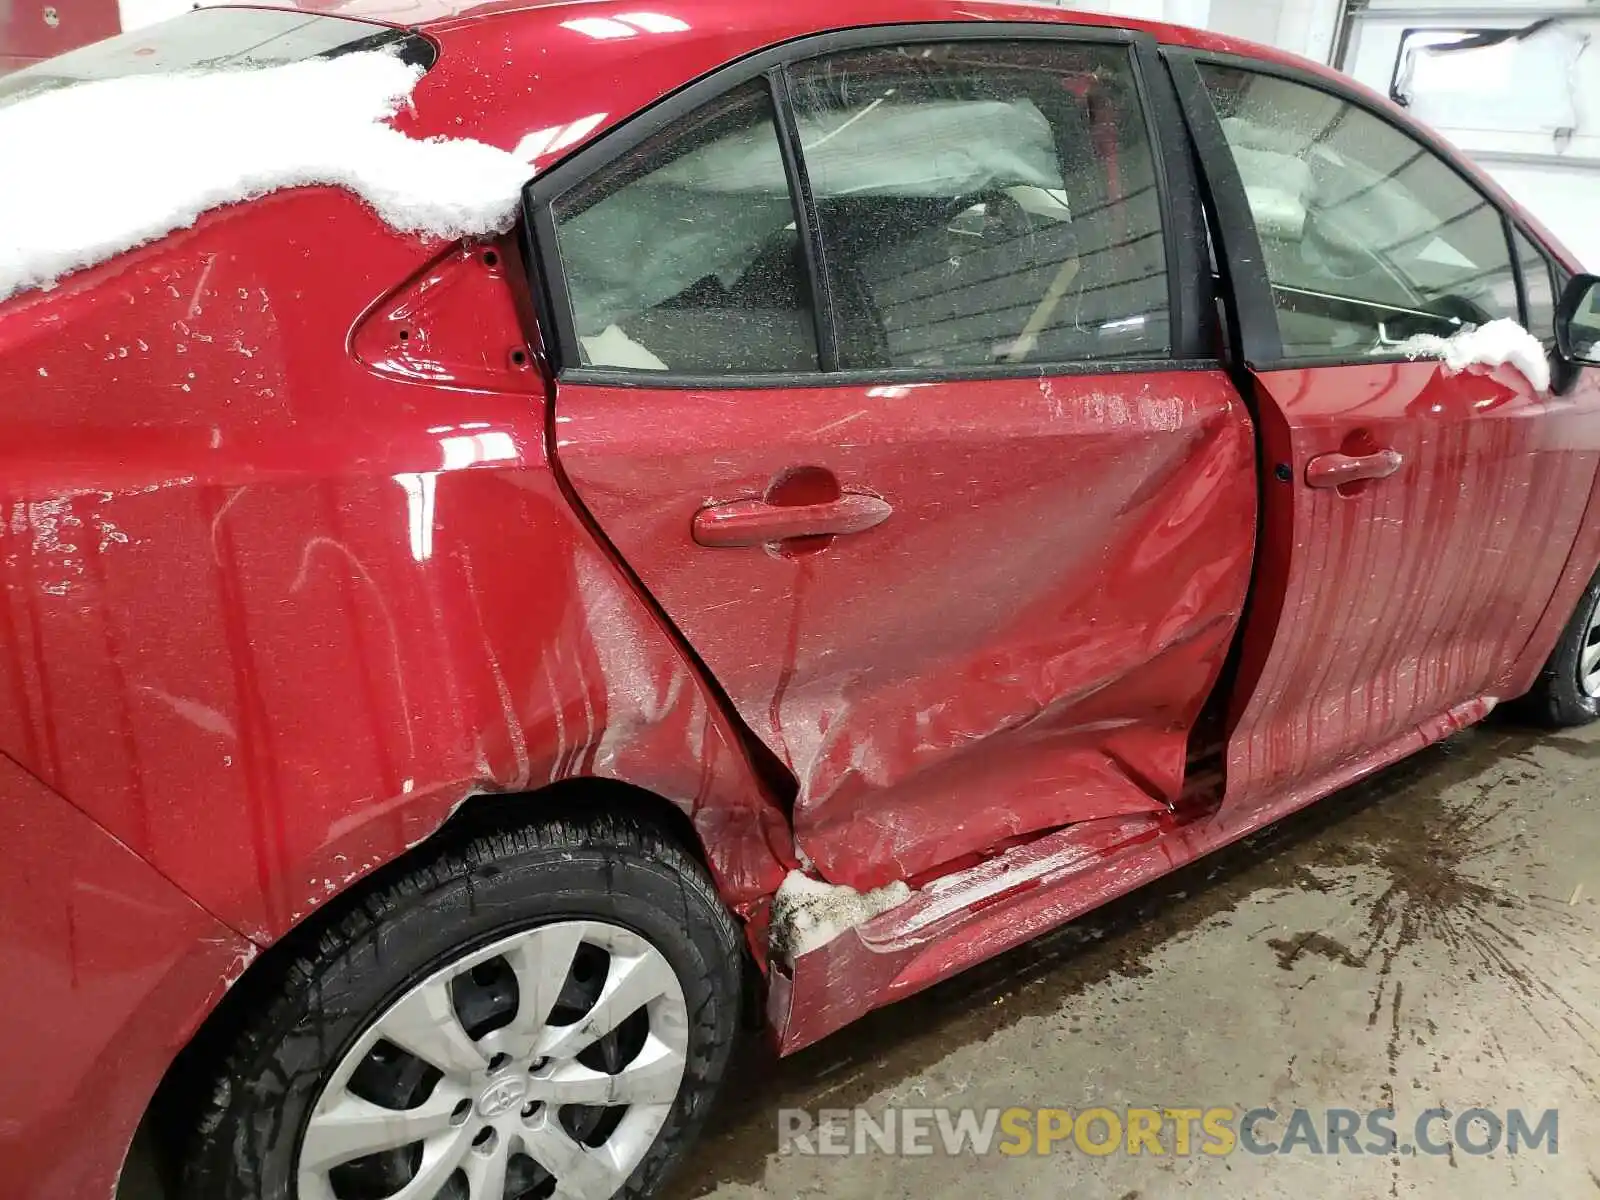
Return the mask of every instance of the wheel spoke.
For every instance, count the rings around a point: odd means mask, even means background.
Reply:
[[[331,1107],[313,1114],[307,1126],[300,1151],[301,1170],[322,1170],[356,1158],[421,1142],[451,1129],[451,1113],[460,1095],[449,1089],[437,1086],[427,1101],[412,1109],[392,1109],[380,1106],[346,1093]]]
[[[487,1035],[480,1046],[488,1054],[504,1052],[519,1060],[530,1058],[537,1048],[547,1020],[566,982],[577,950],[582,941],[584,926],[573,921],[536,929],[522,942],[508,949],[503,957],[516,976],[519,996],[516,1014],[508,1025]]]
[[[498,1139],[492,1150],[486,1154],[476,1149],[466,1155],[462,1167],[467,1178],[469,1200],[504,1200],[509,1152],[508,1140],[502,1137]]]
[[[678,992],[678,984],[669,964],[658,952],[646,946],[640,953],[628,956],[613,952],[607,977],[601,994],[589,1012],[573,1025],[547,1028],[538,1048],[539,1055],[560,1060],[573,1058],[590,1044],[616,1029],[627,1018],[652,999]]]
[[[1580,673],[1585,676],[1593,674],[1600,663],[1600,639],[1584,646],[1581,656]]]
[[[448,979],[436,978],[404,998],[381,1019],[378,1029],[383,1037],[432,1065],[447,1075],[471,1074],[487,1067],[487,1058],[462,1028],[451,999]]]
[[[681,1088],[691,1041],[683,988],[665,955],[637,932],[598,918],[561,921],[524,930],[469,948],[416,983],[376,1015],[328,1075],[296,1152],[293,1185],[304,1200],[337,1200],[333,1184],[343,1165],[394,1150],[417,1164],[414,1176],[382,1200],[438,1200],[442,1192],[462,1200],[504,1200],[512,1158],[525,1153],[554,1178],[556,1200],[613,1200],[654,1143]],[[568,1135],[560,1120],[565,1106],[611,1108],[619,1120],[601,1145],[592,1148]],[[580,1053],[630,1020],[630,1036],[614,1049],[639,1052],[613,1075],[575,1061]],[[475,1041],[455,1008],[459,998],[462,1013],[488,1003],[504,1025]],[[575,1024],[549,1025],[558,1003],[579,1004],[598,990],[598,998]],[[498,958],[516,977],[516,1010],[506,1014],[506,979],[498,965],[486,975],[472,970]],[[424,1102],[412,1106],[421,1063],[438,1071]],[[348,1086],[374,1060],[403,1070],[363,1074],[359,1097]],[[395,1063],[385,1044],[419,1060]],[[615,1067],[620,1055],[608,1052],[604,1062]]]
[[[551,1120],[541,1129],[527,1133],[523,1140],[525,1152],[555,1178],[555,1196],[568,1200],[611,1200],[627,1179],[606,1145],[592,1149],[581,1146]]]
[[[685,1064],[684,1055],[652,1036],[636,1058],[615,1075],[593,1070],[575,1061],[563,1062],[546,1078],[535,1080],[536,1094],[545,1097],[548,1104],[606,1106],[644,1104],[669,1104],[675,1099],[683,1077]]]
[[[416,1173],[406,1185],[386,1200],[435,1200],[470,1149],[470,1140],[465,1127],[448,1137],[443,1137],[425,1144],[423,1156]]]

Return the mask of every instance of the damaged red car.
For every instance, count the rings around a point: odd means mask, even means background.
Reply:
[[[1548,724],[1580,724],[1600,713],[1600,307],[1596,280],[1480,172],[1386,101],[1306,61],[1194,31],[1036,7],[901,0],[794,6],[684,0],[547,3],[351,0],[292,9],[210,9],[38,64],[0,83],[0,112],[98,80],[391,54],[419,75],[391,125],[412,140],[469,139],[526,165],[503,232],[457,238],[401,227],[347,187],[279,186],[15,291],[0,306],[5,501],[0,618],[0,823],[11,866],[0,878],[0,1177],[17,1200],[106,1197],[141,1124],[188,1200],[491,1200],[651,1195],[695,1140],[751,994],[787,1052],[1233,840],[1512,701]],[[140,181],[103,177],[97,202],[115,214]]]

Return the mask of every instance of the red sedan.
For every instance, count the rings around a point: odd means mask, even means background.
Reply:
[[[405,188],[459,184],[456,173],[341,188],[328,161],[294,187],[251,185],[139,235],[37,257],[34,229],[0,233],[0,386],[6,495],[0,635],[0,1044],[0,1177],[18,1200],[105,1197],[143,1120],[188,1200],[490,1200],[651,1194],[691,1145],[724,1070],[747,989],[786,1052],[1138,886],[1515,700],[1536,719],[1574,725],[1600,713],[1600,411],[1598,282],[1476,169],[1394,107],[1318,66],[1202,33],[1041,8],[917,0],[774,6],[691,0],[550,3],[353,0],[303,10],[207,10],[28,68],[0,86],[0,123],[105,80],[361,60],[410,65],[389,134],[468,140],[519,166],[500,234],[460,237],[405,218]],[[94,222],[120,222],[169,170],[157,164],[61,197]],[[134,133],[105,152],[159,154]]]

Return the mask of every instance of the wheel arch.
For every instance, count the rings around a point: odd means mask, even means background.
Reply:
[[[645,787],[614,778],[596,775],[570,777],[534,790],[472,794],[457,805],[430,836],[356,880],[297,922],[251,961],[203,1017],[157,1083],[128,1148],[113,1200],[137,1200],[149,1194],[150,1180],[169,1189],[175,1177],[178,1153],[215,1080],[215,1066],[242,1028],[252,1008],[284,983],[320,941],[370,895],[412,871],[422,862],[487,835],[533,824],[603,813],[651,828],[684,852],[716,879],[715,863],[698,826],[682,805]],[[736,920],[745,916],[729,905]]]

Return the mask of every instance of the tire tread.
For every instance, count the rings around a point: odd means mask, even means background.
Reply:
[[[316,998],[319,981],[361,942],[375,937],[391,917],[427,901],[432,894],[524,854],[554,851],[599,849],[633,859],[636,864],[670,877],[685,892],[685,908],[710,917],[717,947],[730,958],[736,984],[742,945],[742,930],[722,901],[705,867],[680,844],[644,819],[601,811],[590,814],[549,817],[442,843],[398,875],[363,891],[358,884],[339,911],[297,952],[279,961],[274,975],[254,982],[266,1003],[240,1024],[229,1050],[215,1069],[213,1085],[203,1090],[185,1127],[193,1131],[180,1151],[180,1195],[189,1200],[221,1200],[214,1177],[200,1165],[214,1159],[216,1134],[236,1112],[236,1082],[250,1079]],[[693,1096],[680,1133],[690,1140],[703,1120],[711,1096]],[[623,1194],[648,1195],[677,1154],[673,1153],[645,1180],[636,1179]],[[714,1046],[706,1066],[714,1087],[724,1070],[731,1045]],[[727,999],[737,1024],[738,987]]]

